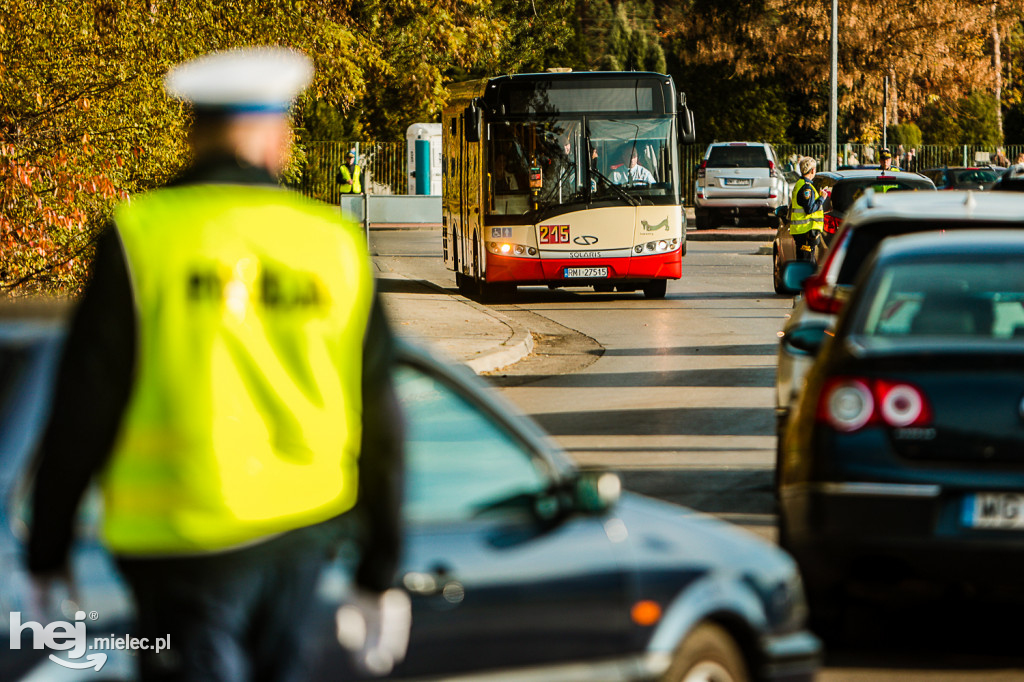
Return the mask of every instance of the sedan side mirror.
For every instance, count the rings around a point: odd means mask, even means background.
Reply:
[[[581,470],[575,483],[574,494],[574,506],[577,510],[590,513],[601,513],[613,507],[619,500],[622,488],[621,480],[617,474],[604,470]]]
[[[797,294],[801,292],[804,284],[807,279],[815,273],[816,266],[812,261],[797,260],[788,262],[784,266],[782,272],[782,291],[788,294]]]
[[[828,327],[820,325],[809,325],[789,330],[781,341],[798,354],[816,355],[826,339],[831,333]]]

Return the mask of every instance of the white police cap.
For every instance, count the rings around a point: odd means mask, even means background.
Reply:
[[[257,112],[284,112],[292,101],[313,79],[313,63],[307,56],[295,50],[281,47],[253,47],[214,52],[174,67],[165,75],[164,88],[173,97],[190,102],[197,108],[216,109],[234,113]]]

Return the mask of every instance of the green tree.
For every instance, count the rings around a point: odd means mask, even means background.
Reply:
[[[953,146],[960,143],[963,131],[958,121],[955,109],[942,99],[936,98],[924,107],[918,117],[918,122],[922,132],[922,140],[924,144],[933,145]]]

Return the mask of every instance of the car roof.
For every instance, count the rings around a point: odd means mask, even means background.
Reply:
[[[965,190],[955,190],[940,192],[903,192],[879,193],[869,190],[853,204],[846,216],[845,223],[851,226],[868,222],[899,220],[935,220],[952,221],[956,220],[998,222],[1020,222],[1024,227],[1024,197],[1017,193],[1005,193]]]
[[[884,170],[877,167],[873,168],[862,168],[845,170],[829,171],[820,171],[815,175],[833,178],[837,180],[846,179],[855,179],[869,177],[876,177],[884,175],[891,176],[898,178],[913,178],[928,179],[916,172],[889,170]]]
[[[709,144],[708,148],[720,146],[756,146],[765,147],[770,146],[769,143],[761,142],[739,141],[733,141],[719,142],[717,141]]]
[[[951,256],[991,256],[1009,254],[1024,256],[1024,222],[1021,229],[993,230],[960,230],[920,232],[890,237],[882,241],[878,249],[878,262],[898,260],[934,259],[945,259]]]

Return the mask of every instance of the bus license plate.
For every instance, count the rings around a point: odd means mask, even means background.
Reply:
[[[966,497],[963,511],[965,525],[972,528],[1020,530],[1024,528],[1024,493],[978,493]]]
[[[568,267],[564,269],[564,278],[606,278],[608,275],[608,267]]]

